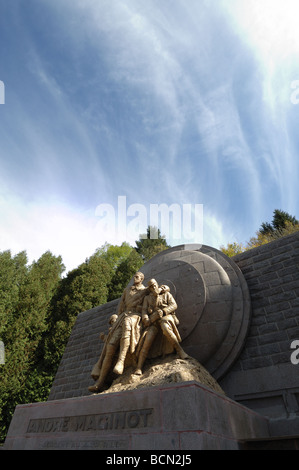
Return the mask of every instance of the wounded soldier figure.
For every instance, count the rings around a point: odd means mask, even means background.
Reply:
[[[135,373],[137,375],[142,375],[142,368],[145,360],[148,356],[151,346],[160,330],[166,338],[168,343],[170,343],[179,355],[181,359],[185,359],[189,357],[180,346],[181,338],[177,328],[179,321],[176,316],[175,313],[177,306],[176,302],[172,295],[168,286],[163,286],[159,287],[157,282],[154,278],[148,282],[148,286],[150,293],[144,298],[142,310],[142,322],[144,327],[146,328],[140,340],[137,351],[138,359],[138,364]]]

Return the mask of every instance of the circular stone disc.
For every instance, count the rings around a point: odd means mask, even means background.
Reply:
[[[178,307],[176,314],[180,322],[180,333],[183,340],[188,337],[195,327],[203,312],[206,301],[206,292],[204,282],[200,273],[194,266],[188,262],[188,254],[186,251],[180,259],[177,259],[175,254],[169,254],[162,257],[161,262],[157,265],[148,263],[141,269],[145,276],[145,285],[148,280],[152,278],[156,279],[159,285],[165,284],[170,287],[170,291],[177,303]],[[185,287],[186,282],[188,282],[188,291]]]
[[[159,284],[167,284],[178,305],[176,314],[180,321],[178,328],[182,338],[182,346],[187,353],[203,364],[216,379],[221,378],[229,369],[239,354],[244,344],[250,321],[250,299],[246,281],[237,265],[221,252],[210,247],[198,245],[182,245],[162,252],[155,256],[140,269],[145,274],[144,285],[152,278],[156,279]]]

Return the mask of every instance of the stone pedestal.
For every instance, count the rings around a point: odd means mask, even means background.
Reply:
[[[86,396],[17,406],[5,442],[4,449],[65,450],[85,449],[90,450],[212,450],[239,449],[239,442],[254,439],[261,439],[269,437],[267,419],[226,397],[196,382],[187,382],[157,387],[114,393]]]

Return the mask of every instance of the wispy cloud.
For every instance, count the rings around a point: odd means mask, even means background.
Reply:
[[[298,78],[291,60],[297,50],[295,23],[282,9],[278,1],[221,1],[216,11],[214,1],[145,1],[67,0],[60,2],[32,2],[33,13],[28,15],[21,1],[14,3],[14,23],[26,52],[21,54],[9,28],[2,28],[3,44],[10,44],[10,57],[7,63],[6,104],[1,109],[3,119],[1,129],[1,179],[4,186],[9,187],[9,207],[19,211],[22,223],[35,228],[36,237],[47,231],[46,206],[53,216],[55,204],[60,218],[51,218],[53,228],[58,221],[86,234],[97,221],[90,215],[100,203],[116,204],[118,195],[126,195],[128,204],[141,203],[147,207],[152,203],[204,204],[205,224],[205,244],[226,244],[232,236],[241,241],[253,234],[261,222],[277,207],[294,212],[298,209],[297,182],[298,173],[295,108],[289,103],[291,80]],[[281,42],[286,21],[290,21],[290,30],[282,48]],[[287,7],[295,7],[295,3],[288,0]],[[41,224],[35,223],[38,212]],[[276,27],[281,12],[282,22]],[[62,231],[61,244],[65,245]],[[275,37],[276,28],[280,40]]]
[[[36,200],[29,203],[24,201],[9,190],[2,187],[0,194],[0,214],[1,222],[0,241],[1,251],[10,250],[15,254],[25,250],[30,262],[39,258],[41,254],[49,250],[56,256],[62,256],[67,271],[78,266],[98,248],[106,242],[115,243],[120,241],[107,237],[108,233],[101,233],[97,228],[97,222],[94,209],[86,210],[59,200]]]
[[[233,26],[240,36],[240,40],[246,43],[256,57],[263,75],[263,98],[269,109],[269,113],[274,113],[279,106],[287,106],[289,103],[291,82],[299,71],[298,65],[296,60],[299,50],[299,36],[297,20],[299,9],[299,3],[295,0],[264,0],[261,2],[257,0],[249,0],[245,2],[239,2],[235,0],[222,1],[233,22]]]

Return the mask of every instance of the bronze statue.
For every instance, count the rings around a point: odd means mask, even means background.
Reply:
[[[117,314],[112,315],[109,322],[111,326],[107,335],[101,334],[101,338],[105,343],[99,360],[94,367],[91,374],[96,383],[89,388],[89,392],[100,393],[104,388],[106,379],[112,367],[113,361],[119,346],[118,359],[113,369],[114,373],[119,375],[123,373],[125,361],[128,352],[134,355],[138,360],[134,375],[142,375],[142,368],[145,361],[148,357],[154,357],[171,353],[174,349],[179,354],[180,358],[185,359],[189,357],[180,346],[181,338],[177,326],[180,322],[176,316],[177,304],[168,286],[164,285],[159,286],[155,279],[149,280],[147,289],[142,283],[145,276],[139,272],[134,275],[134,285],[125,289],[119,303]]]
[[[167,286],[163,285],[159,287],[156,279],[152,279],[148,282],[148,286],[150,293],[144,298],[142,310],[142,322],[145,329],[139,344],[137,352],[138,358],[138,364],[135,373],[137,375],[142,375],[142,368],[145,360],[148,356],[151,347],[160,330],[161,330],[168,343],[169,342],[183,360],[189,357],[180,346],[181,338],[177,328],[179,321],[176,316],[175,313],[177,306],[176,302]]]
[[[94,367],[91,374],[96,383],[88,389],[91,392],[99,393],[103,388],[108,374],[112,366],[113,360],[119,346],[119,351],[118,360],[113,370],[113,372],[119,375],[123,374],[124,364],[128,351],[134,353],[140,338],[142,324],[141,323],[141,317],[142,303],[145,295],[148,291],[142,283],[144,278],[143,273],[137,272],[134,277],[134,285],[126,288],[123,293],[118,307],[117,318],[113,323],[106,338],[102,353],[99,360]]]

